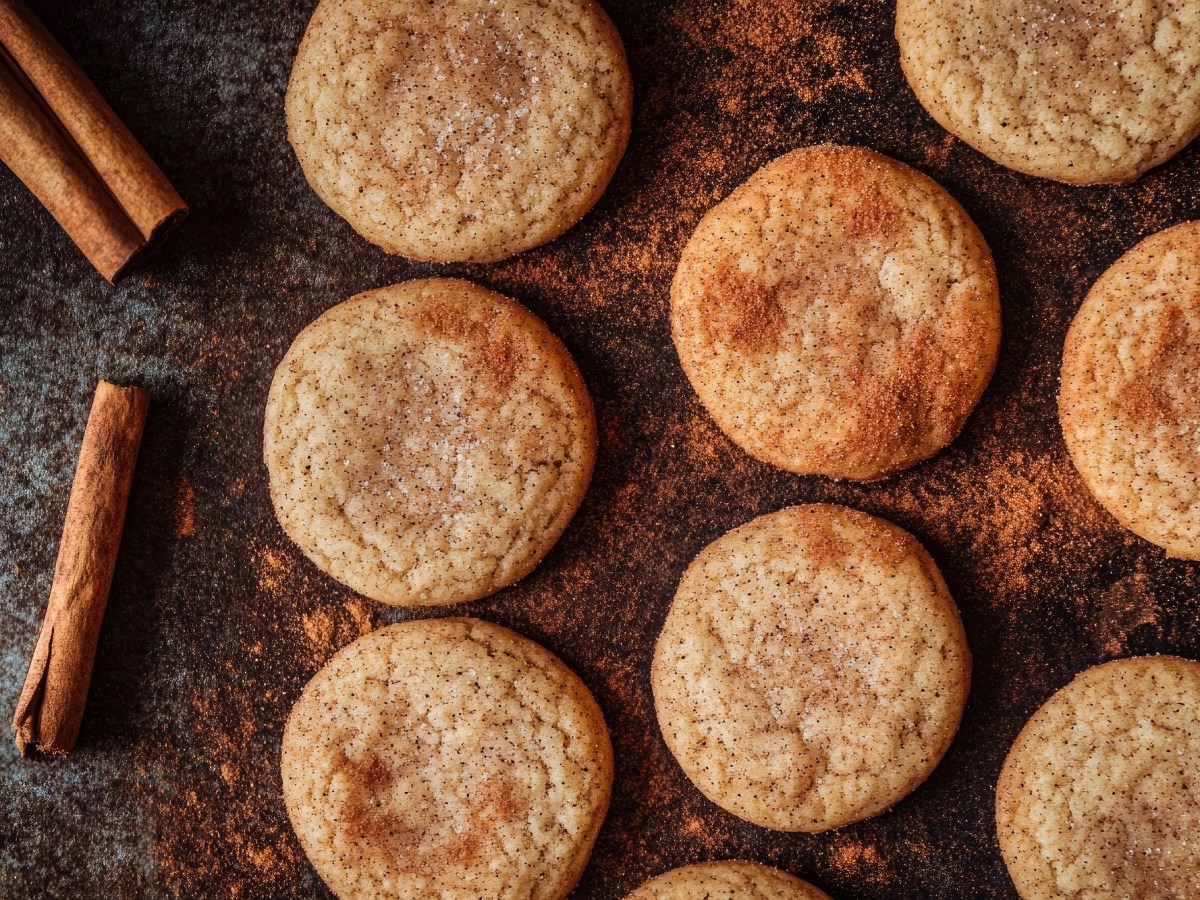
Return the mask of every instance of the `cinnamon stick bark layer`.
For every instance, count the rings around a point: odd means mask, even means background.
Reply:
[[[139,387],[119,387],[103,381],[99,382],[85,431],[68,507],[45,619],[13,720],[16,744],[23,755],[33,749],[52,755],[68,754],[76,742],[89,688],[98,639],[120,544],[131,483],[149,405],[149,392]]]
[[[182,199],[80,69],[21,0],[0,0],[0,70],[0,110],[0,156],[51,212],[84,253],[109,281],[116,281],[188,211]],[[30,110],[41,110],[41,120],[36,122]],[[13,92],[24,92],[24,100]]]

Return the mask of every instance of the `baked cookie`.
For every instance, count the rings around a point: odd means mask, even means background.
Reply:
[[[583,683],[546,649],[500,626],[463,618],[404,622],[370,633],[341,650],[307,685],[287,721],[281,746],[283,797],[298,839],[313,866],[337,896],[344,898],[537,898],[551,900],[567,897],[582,873],[609,802],[614,768],[609,736],[599,708]]]
[[[732,860],[692,865],[674,869],[647,882],[629,895],[626,900],[829,900],[828,895],[811,885],[778,869],[747,861]]]
[[[287,134],[308,180],[317,194],[363,236],[389,252],[424,261],[494,261],[545,243],[572,227],[595,203],[613,175],[629,138],[632,103],[631,81],[620,36],[596,0],[446,0],[321,0],[299,47],[286,97]]]
[[[932,456],[955,438],[986,386],[995,363],[1001,330],[998,286],[991,255],[980,233],[960,206],[933,181],[905,165],[863,148],[827,145],[796,150],[763,167],[702,219],[683,251],[671,292],[671,331],[685,373],[718,426],[751,455],[793,472],[863,480],[879,479]]]
[[[1022,0],[897,0],[896,32],[903,70],[919,101],[944,128],[992,159],[1019,172],[1074,184],[1125,183],[1173,156],[1200,133],[1200,43],[1193,38],[1200,25],[1200,8],[1194,0],[1146,0],[1136,4],[1078,0],[1032,3]]]
[[[264,453],[275,510],[282,527],[317,566],[356,591],[381,602],[407,606],[454,603],[484,597],[527,575],[558,539],[584,497],[595,459],[596,427],[589,395],[570,354],[538,318],[517,302],[462,280],[430,279],[364,292],[324,313],[298,336],[275,372],[265,412]]]
[[[1032,900],[1071,897],[1105,900],[1200,897],[1200,721],[1200,664],[1173,656],[1129,658],[1090,668],[1050,698],[1023,727],[1003,766],[996,792],[996,818],[1001,852],[1021,898]]]
[[[701,552],[685,572],[657,642],[652,670],[652,686],[659,725],[668,746],[691,781],[715,804],[755,824],[779,830],[817,832],[842,826],[886,811],[925,780],[946,751],[959,724],[970,682],[970,656],[958,611],[932,559],[911,535],[888,522],[839,506],[818,504],[788,508],[756,519],[724,535]]]
[[[1175,556],[1200,560],[1200,221],[1173,227],[1145,239],[1111,266],[1089,291],[1068,332],[1062,363],[1059,414],[1067,447],[1090,492],[1124,526]]]

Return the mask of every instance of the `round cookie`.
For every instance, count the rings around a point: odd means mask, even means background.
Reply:
[[[1000,849],[1018,891],[1024,900],[1081,897],[1097,900],[1132,898],[1179,898],[1200,896],[1200,720],[1200,664],[1173,656],[1129,658],[1090,668],[1050,698],[1023,727],[1004,764],[996,791],[996,816]]]
[[[340,898],[406,897],[412,900],[440,900],[449,897],[530,898],[553,900],[566,897],[581,876],[609,803],[613,774],[612,749],[601,711],[583,683],[546,649],[504,628],[478,620],[461,618],[404,622],[366,635],[342,650],[310,680],[289,716],[282,741],[281,764],[284,801],[299,842],[319,875]]]
[[[1175,556],[1200,560],[1200,221],[1169,228],[1142,241],[1110,267],[1089,291],[1068,332],[1062,365],[1059,410],[1065,441],[1074,462],[1092,494],[1124,526]]]
[[[804,881],[778,869],[748,861],[731,860],[691,865],[678,868],[652,879],[627,896],[626,900],[829,900],[828,895]]]
[[[903,164],[863,148],[827,145],[796,150],[764,166],[703,218],[683,251],[671,292],[671,331],[685,374],[719,427],[751,455],[793,472],[859,480],[879,479],[932,456],[956,437],[985,388],[995,364],[1000,334],[999,292],[993,261],[983,238],[962,208],[935,182]]]
[[[589,395],[569,353],[538,318],[517,302],[462,280],[430,279],[364,292],[324,313],[297,337],[277,369],[268,397],[264,431],[264,453],[275,510],[284,530],[319,568],[360,593],[386,603],[408,606],[462,602],[486,596],[524,577],[552,547],[581,503],[589,482],[595,458],[596,427]]]
[[[1020,0],[897,0],[895,31],[903,70],[919,101],[944,128],[998,163],[1023,173],[1074,184],[1125,183],[1173,156],[1200,133],[1200,43],[1193,38],[1200,25],[1200,7],[1192,0],[1149,0],[1136,4],[1078,0],[1035,4]]]
[[[620,36],[596,0],[450,0],[434,4],[419,0],[320,0],[299,48],[286,95],[287,136],[315,193],[359,233],[388,252],[433,262],[498,260],[549,241],[575,224],[599,198],[615,171],[629,138],[632,104],[631,81]]]
[[[658,721],[666,743],[691,781],[715,804],[752,823],[779,830],[816,832],[840,827],[886,811],[925,780],[947,750],[958,726],[969,689],[970,656],[958,611],[932,559],[911,535],[888,522],[839,506],[818,504],[788,508],[756,519],[724,535],[702,551],[685,571],[657,643],[652,670],[652,685]]]

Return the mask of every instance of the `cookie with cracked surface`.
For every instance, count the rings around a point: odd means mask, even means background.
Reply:
[[[553,900],[566,897],[583,871],[609,802],[614,768],[609,736],[599,708],[579,678],[546,649],[502,627],[472,618],[410,621],[376,630],[344,648],[309,682],[286,721],[281,756],[283,794],[289,816],[304,851],[325,883],[341,898],[407,897],[416,900],[475,897]]]
[[[1093,496],[1124,526],[1175,556],[1200,560],[1200,221],[1179,225],[1146,238],[1106,271],[1088,293],[1068,331],[1060,378],[1059,413],[1065,441],[1073,460]]]
[[[1054,695],[1032,717],[1019,734],[1003,766],[996,792],[996,820],[1001,853],[1023,900],[1062,898],[1177,898],[1200,897],[1200,722],[1200,663],[1162,655],[1124,659],[1087,669]]]
[[[671,290],[671,332],[685,373],[711,416],[725,433],[751,455],[792,472],[862,480],[882,478],[932,456],[956,438],[986,386],[995,364],[1000,334],[999,291],[990,251],[966,212],[935,182],[901,163],[863,148],[825,145],[796,150],[763,167],[702,219],[683,252]]]
[[[263,448],[275,511],[284,530],[318,567],[358,592],[384,603],[409,606],[463,602],[488,595],[526,576],[556,542],[584,497],[595,460],[596,428],[590,397],[570,354],[539,318],[515,301],[461,280],[429,279],[364,292],[324,313],[298,336],[277,369],[267,401]]]
[[[1200,134],[1200,44],[1193,37],[1200,25],[1200,6],[1192,0],[1149,0],[1135,4],[1090,0],[1066,0],[1038,5],[1020,0],[897,0],[896,30],[903,70],[919,101],[944,128],[998,163],[1023,173],[1074,184],[1125,183],[1169,159]]]
[[[828,895],[804,881],[778,869],[752,862],[737,860],[729,860],[691,865],[678,868],[652,879],[627,896],[627,900],[829,900]]]
[[[417,0],[321,0],[299,47],[286,96],[287,134],[309,183],[324,202],[366,238],[389,252],[424,261],[495,261],[545,243],[573,226],[598,200],[614,173],[629,139],[632,103],[631,81],[620,36],[596,0],[451,0],[434,4]]]
[[[914,537],[891,523],[840,506],[818,504],[788,508],[741,525],[706,547],[686,569],[657,642],[652,669],[652,690],[663,738],[688,777],[713,803],[754,824],[779,830],[817,832],[840,827],[884,812],[922,783],[945,753],[957,729],[969,688],[970,656],[957,608],[935,564]]]

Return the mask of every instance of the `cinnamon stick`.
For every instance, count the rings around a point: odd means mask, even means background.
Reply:
[[[0,67],[8,70],[0,74],[0,157],[39,198],[108,281],[116,281],[188,211],[182,199],[80,69],[21,0],[0,0]],[[43,113],[37,122],[31,107]],[[23,100],[14,93],[18,89],[26,95]]]
[[[139,387],[118,387],[102,380],[98,385],[86,427],[67,510],[50,596],[41,632],[13,719],[16,743],[22,755],[33,749],[52,755],[67,754],[75,745],[89,688],[101,624],[111,584],[121,538],[132,478],[149,405],[149,392]]]
[[[0,138],[0,158],[39,198],[48,210],[106,278],[113,281],[144,244],[143,238],[88,166],[80,159],[33,98],[23,89],[14,73],[0,62],[0,120],[3,124],[3,134]]]

